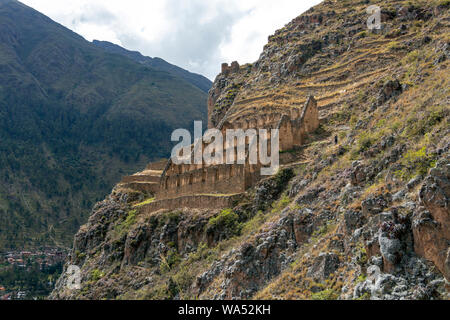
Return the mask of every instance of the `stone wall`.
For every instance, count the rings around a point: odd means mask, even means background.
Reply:
[[[241,193],[246,190],[245,177],[245,165],[240,165],[223,164],[207,167],[200,167],[193,165],[177,165],[172,167],[170,173],[165,175],[160,182],[159,192],[157,194],[157,199],[165,199],[179,196],[201,194],[230,194]],[[196,169],[190,170],[195,167]]]
[[[165,159],[155,162],[153,162],[147,165],[146,170],[151,170],[160,171],[164,170],[165,167],[167,163],[167,159]]]
[[[221,69],[221,73],[226,76],[228,76],[232,73],[235,73],[239,71],[240,66],[238,62],[236,61],[235,61],[231,63],[231,66],[228,65],[228,63],[223,63]]]
[[[160,181],[160,176],[156,176],[138,175],[134,175],[132,176],[127,176],[123,177],[121,183],[144,182],[159,183]]]
[[[230,164],[206,165],[186,164],[176,165],[169,161],[161,177],[157,199],[167,199],[188,196],[217,194],[226,195],[243,193],[249,188],[255,185],[261,179],[260,172],[261,165],[250,165],[246,156],[246,164]],[[319,126],[319,117],[316,100],[310,95],[302,109],[296,108],[279,110],[274,109],[270,112],[254,112],[249,116],[242,116],[232,119],[226,119],[218,126],[224,137],[224,159],[222,163],[226,163],[227,148],[226,133],[227,129],[241,129],[245,131],[249,129],[268,129],[268,148],[270,152],[271,129],[280,129],[280,151],[290,150],[303,145],[308,134],[314,132]],[[237,151],[235,147],[233,151],[236,159]],[[245,152],[248,156],[248,144]]]
[[[234,203],[239,197],[239,195],[222,196],[206,195],[192,195],[190,196],[183,196],[174,198],[159,200],[149,204],[145,205],[141,210],[145,213],[150,213],[155,212],[161,210],[167,210],[169,211],[184,208],[213,209],[217,209],[228,208],[233,207]]]

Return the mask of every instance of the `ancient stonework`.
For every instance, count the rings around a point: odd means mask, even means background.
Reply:
[[[222,195],[233,196],[244,192],[255,185],[262,178],[260,174],[261,164],[250,164],[247,156],[245,164],[226,164],[226,155],[229,148],[224,140],[224,155],[223,164],[212,165],[198,164],[184,164],[176,165],[170,159],[161,176],[159,188],[156,192],[156,201],[191,196],[192,202],[187,199],[182,203],[187,207],[197,207],[201,204],[196,201],[196,195]],[[255,113],[252,117],[224,119],[218,128],[225,138],[227,129],[241,129],[245,131],[249,129],[279,129],[279,142],[282,152],[302,146],[308,134],[314,132],[319,126],[318,110],[316,100],[311,96],[307,100],[302,109],[292,108],[283,112],[274,112],[270,114],[261,114]],[[237,160],[237,147],[233,146],[232,152]],[[154,207],[164,207],[163,204]],[[271,139],[269,130],[269,140]]]

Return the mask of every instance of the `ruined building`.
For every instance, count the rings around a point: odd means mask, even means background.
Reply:
[[[150,205],[148,210],[166,209],[171,210],[181,207],[208,208],[226,207],[233,198],[252,187],[264,177],[260,175],[261,164],[250,164],[246,156],[246,164],[226,164],[226,153],[231,149],[224,138],[223,164],[175,164],[170,160],[150,164],[143,172],[124,178],[122,182],[134,189],[155,195],[155,201]],[[262,110],[255,109],[242,115],[232,112],[224,116],[217,127],[225,138],[227,129],[241,129],[245,131],[249,129],[268,129],[267,143],[270,149],[271,129],[278,129],[280,151],[288,151],[302,146],[308,134],[314,132],[319,126],[319,115],[316,100],[311,95],[302,106],[292,106],[288,108],[273,108]],[[222,65],[222,77],[226,78],[232,73],[239,72],[239,65],[235,61],[229,68],[227,64]],[[237,148],[235,144],[231,151],[237,160]],[[239,107],[241,110],[246,103],[242,103]],[[248,143],[246,151],[248,154]]]

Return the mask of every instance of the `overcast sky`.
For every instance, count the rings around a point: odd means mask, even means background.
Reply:
[[[267,37],[312,6],[322,2],[318,0],[125,0],[20,0],[91,41],[95,39],[110,41],[131,50],[139,51],[146,56],[159,57],[190,71],[202,74],[213,80],[220,71],[220,63],[237,60],[242,64],[256,61],[267,41]]]

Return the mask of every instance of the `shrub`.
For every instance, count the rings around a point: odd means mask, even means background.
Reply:
[[[93,281],[97,281],[104,277],[105,275],[106,274],[98,269],[95,269],[91,271],[91,280]]]
[[[363,38],[367,37],[367,31],[363,31],[357,34],[358,39],[359,38]]]
[[[357,300],[370,300],[371,296],[372,295],[368,292],[364,293],[363,295],[356,299]]]
[[[135,225],[136,219],[136,215],[137,211],[136,210],[132,210],[130,211],[129,211],[126,219],[120,224],[115,227],[115,230],[117,234],[121,237],[126,233],[128,233],[129,230],[134,223]]]
[[[181,211],[174,211],[168,213],[160,219],[158,221],[158,227],[161,227],[165,225],[166,224],[178,225],[182,218],[182,214],[183,215]]]
[[[419,114],[415,113],[410,116],[407,120],[407,125],[403,135],[409,138],[417,137],[421,137],[425,135],[432,130],[432,128],[440,123],[445,118],[447,113],[446,108],[442,107],[433,107],[430,111],[424,114]]]
[[[224,233],[226,237],[236,236],[239,235],[242,229],[242,225],[239,222],[239,216],[234,212],[230,209],[225,209],[217,216],[210,219],[206,227],[206,232],[209,233],[220,232]]]
[[[361,283],[365,281],[366,281],[367,277],[366,275],[362,274],[357,278],[357,283]]]
[[[161,254],[160,271],[161,273],[165,273],[170,271],[170,270],[181,262],[181,259],[176,249],[174,248],[170,248],[167,252],[165,256]]]
[[[174,281],[177,285],[181,292],[182,291],[187,291],[192,284],[195,279],[195,274],[193,274],[192,269],[188,266],[182,266],[178,272],[174,275],[173,279]]]
[[[339,298],[339,294],[335,291],[332,289],[327,289],[320,292],[314,293],[311,296],[311,300],[336,300]]]
[[[376,140],[374,136],[369,133],[365,132],[364,133],[363,132],[358,140],[358,145],[357,143],[358,149],[358,154],[367,150],[373,145]]]
[[[445,110],[442,106],[441,108],[434,108],[429,114],[427,118],[427,125],[428,127],[432,127],[438,124],[444,119],[445,115]]]
[[[280,200],[279,200],[272,204],[272,213],[276,213],[281,211],[288,206],[291,200],[290,200],[289,196],[285,195],[283,195]]]
[[[367,264],[368,260],[367,252],[365,248],[364,247],[360,247],[358,252],[357,253],[357,263],[362,266],[366,264]]]
[[[413,50],[415,51],[412,51],[403,58],[402,63],[405,64],[410,64],[418,61],[420,57],[420,52],[417,50]]]
[[[192,262],[201,260],[206,258],[209,254],[209,249],[207,243],[203,242],[201,242],[198,246],[196,251],[190,254],[188,259]]]
[[[416,150],[411,150],[406,153],[401,160],[401,164],[406,168],[404,170],[400,170],[396,172],[397,176],[405,180],[407,180],[415,176],[421,175],[425,175],[428,171],[428,169],[434,167],[435,163],[435,158],[428,154],[426,146],[425,146],[420,149]]]
[[[285,169],[278,171],[278,172],[275,176],[275,180],[278,188],[282,190],[283,189],[284,189],[286,185],[295,175],[294,170],[291,168],[287,168],[289,169]]]

